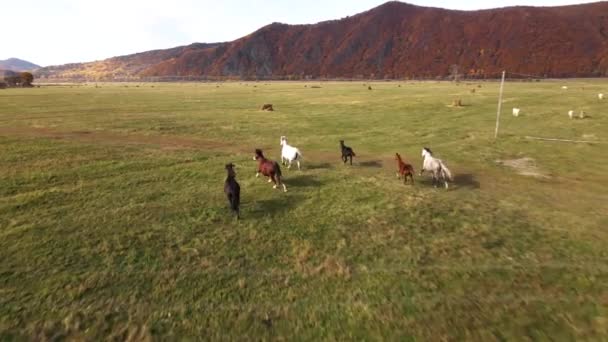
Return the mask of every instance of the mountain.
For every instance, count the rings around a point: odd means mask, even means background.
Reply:
[[[40,66],[27,61],[15,58],[10,58],[6,60],[0,60],[0,69],[20,72],[21,71],[29,71],[34,70],[40,68]]]
[[[39,78],[83,79],[113,79],[117,78],[121,79],[137,77],[143,70],[161,62],[169,60],[188,52],[194,52],[221,45],[217,43],[212,44],[196,43],[187,46],[183,46],[162,50],[155,50],[123,56],[115,57],[99,61],[84,63],[75,63],[56,66],[51,66],[39,69],[34,74]]]
[[[291,25],[274,23],[233,42],[213,44],[195,44],[191,46],[114,58],[103,61],[59,67],[60,73],[49,72],[48,76],[87,76],[86,70],[95,70],[104,76],[120,75],[147,77],[184,76],[217,76],[243,78],[325,77],[330,78],[351,77],[380,78],[427,77],[447,76],[453,68],[470,77],[496,77],[501,70],[526,74],[554,77],[608,76],[608,2],[555,7],[513,7],[474,11],[461,11],[424,7],[393,1],[351,17],[309,25]]]

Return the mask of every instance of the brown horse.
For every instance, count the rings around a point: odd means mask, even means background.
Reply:
[[[413,176],[414,172],[414,169],[412,165],[404,162],[399,154],[400,153],[396,153],[395,159],[397,162],[398,170],[397,177],[401,178],[402,176],[404,180],[404,184],[406,184],[407,178],[409,176],[411,180],[412,184],[414,184]]]
[[[255,155],[253,159],[258,161],[258,169],[256,175],[258,178],[260,173],[265,176],[269,178],[268,182],[274,182],[273,188],[276,189],[278,185],[282,185],[284,192],[287,192],[287,189],[285,185],[281,180],[282,173],[279,164],[275,161],[270,160],[265,158],[261,149],[255,149]]]

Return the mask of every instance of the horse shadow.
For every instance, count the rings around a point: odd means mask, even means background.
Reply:
[[[305,165],[306,168],[309,169],[313,170],[320,169],[331,169],[332,167],[333,166],[329,163],[325,162],[323,163],[313,163]]]
[[[324,184],[314,177],[310,175],[297,175],[299,176],[291,177],[287,178],[286,185],[296,187],[317,187],[323,185],[321,184]]]
[[[287,212],[297,207],[298,204],[305,199],[301,196],[290,196],[282,193],[279,195],[277,189],[277,196],[273,198],[267,199],[257,200],[250,202],[246,209],[241,211],[243,218],[252,218],[257,219],[269,216],[273,216]]]
[[[447,182],[450,183],[450,188],[455,187],[459,187],[475,189],[480,189],[480,183],[476,180],[472,174],[458,174],[453,177],[453,182]],[[426,186],[432,187],[434,186],[432,178],[430,174],[425,175],[416,177],[416,182],[421,185]],[[438,188],[443,188],[443,181],[436,183]]]
[[[472,174],[458,174],[454,176],[454,183],[459,186],[472,188],[476,189],[480,188],[480,183],[476,180]]]
[[[381,160],[372,160],[370,161],[364,161],[359,163],[359,165],[365,167],[378,168],[382,168],[383,165]]]

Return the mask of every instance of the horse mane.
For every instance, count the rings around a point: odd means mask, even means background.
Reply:
[[[428,152],[428,153],[432,155],[432,150],[431,152],[430,148],[426,147],[422,148]]]
[[[255,155],[261,158],[266,159],[264,156],[264,153],[261,152],[263,151],[258,148],[256,148],[255,151]]]
[[[229,163],[225,165],[226,170],[227,170],[228,177],[235,177],[236,174],[235,173],[234,169],[233,169],[235,165],[231,163]]]

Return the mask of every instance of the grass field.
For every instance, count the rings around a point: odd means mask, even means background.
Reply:
[[[608,338],[608,101],[598,101],[597,92],[608,93],[607,80],[573,80],[556,82],[506,83],[500,139],[493,140],[498,83],[377,82],[371,91],[361,82],[335,83],[108,84],[0,90],[0,340],[87,339],[113,338],[121,340],[203,338],[207,339],[396,340],[600,340]],[[282,169],[289,191],[285,194],[254,175],[253,148],[262,148],[270,158],[280,159],[279,136],[284,135],[304,153],[303,171]],[[428,177],[415,177],[416,185],[403,185],[395,176],[394,152],[399,152],[420,171],[422,146],[427,146],[451,168],[456,180],[448,191],[433,188]],[[223,193],[224,163],[235,162],[242,191],[242,221],[233,220]],[[358,153],[352,168],[341,164],[338,142],[341,138]],[[574,143],[528,140],[525,135],[591,141],[596,143]],[[587,119],[569,120],[567,110],[586,110]],[[257,110],[262,103],[272,103],[277,111],[270,113]],[[462,98],[463,108],[449,106],[454,98]],[[521,107],[521,117],[512,117],[511,107]]]

